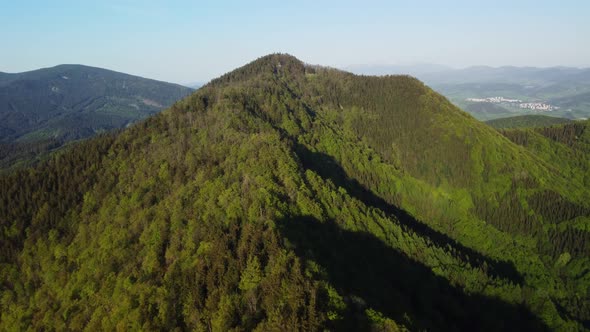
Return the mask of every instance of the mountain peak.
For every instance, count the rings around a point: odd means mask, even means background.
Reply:
[[[211,81],[213,85],[242,81],[261,75],[301,75],[305,73],[306,67],[305,63],[294,56],[284,53],[273,53],[259,58],[235,70],[225,74],[218,78]]]
[[[296,57],[292,55],[285,53],[272,53],[267,55],[260,57],[254,60],[247,64],[241,68],[247,67],[251,67],[268,69],[277,70],[282,68],[286,66],[296,66],[303,67],[305,66],[304,62],[300,60]]]

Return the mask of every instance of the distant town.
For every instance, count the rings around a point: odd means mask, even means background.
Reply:
[[[510,99],[502,97],[489,97],[487,98],[468,98],[465,100],[472,102],[477,102],[500,103],[505,103],[514,104],[514,106],[517,106],[522,109],[527,109],[541,111],[550,111],[554,110],[559,109],[559,107],[548,104],[541,102],[524,102],[518,99]]]
[[[516,99],[509,99],[502,97],[490,97],[486,98],[469,98],[465,99],[468,101],[475,102],[481,102],[500,103],[504,102],[509,103],[522,103],[522,100]]]

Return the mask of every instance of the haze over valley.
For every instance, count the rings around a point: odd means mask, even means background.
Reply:
[[[511,66],[499,67],[475,66],[462,69],[454,69],[440,65],[386,66],[356,65],[345,68],[357,74],[380,75],[409,75],[417,77],[451,100],[455,104],[479,119],[486,120],[528,114],[540,114],[571,119],[585,119],[590,118],[590,68],[556,67],[517,67]]]

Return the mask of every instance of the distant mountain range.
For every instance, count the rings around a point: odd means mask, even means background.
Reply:
[[[427,64],[425,65],[399,66],[395,65],[389,66],[360,65],[346,68],[356,74],[377,75],[405,74],[417,77],[444,95],[457,105],[482,120],[529,114],[539,114],[539,112],[521,108],[517,105],[480,103],[468,102],[467,98],[483,98],[499,96],[523,100],[523,102],[534,102],[545,103],[558,108],[542,114],[573,119],[582,119],[590,117],[590,68],[554,67],[543,68],[506,66],[502,67],[477,66],[460,69],[455,69],[444,66]]]
[[[371,75],[375,76],[386,75],[408,75],[417,77],[426,74],[430,74],[434,73],[452,71],[453,67],[436,64],[423,64],[401,65],[382,65],[376,64],[372,65],[366,64],[361,64],[357,65],[353,65],[342,68],[344,70],[360,75]]]
[[[14,74],[0,73],[0,142],[31,141],[42,139],[56,139],[65,141],[74,139],[85,138],[104,131],[122,127],[160,111],[190,93],[192,89],[178,85],[139,77],[104,69],[80,65],[60,65],[55,67]]]
[[[414,76],[424,81],[429,84],[446,84],[477,83],[485,82],[490,83],[543,84],[554,83],[573,82],[590,84],[590,68],[580,68],[559,66],[553,67],[528,67],[506,66],[499,67],[483,66],[474,66],[458,69],[443,65],[433,64],[417,64],[413,65],[354,65],[343,68],[356,74],[369,75],[407,75]]]

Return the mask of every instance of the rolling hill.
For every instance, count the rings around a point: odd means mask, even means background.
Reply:
[[[407,76],[368,77],[306,64],[289,55],[273,54],[259,59],[214,80],[165,111],[123,130],[73,145],[34,168],[0,176],[0,283],[0,327],[7,329],[172,330],[467,330],[581,330],[590,328],[590,191],[586,149],[590,140],[587,122],[542,129],[500,132],[480,122],[419,81]]]
[[[0,141],[31,140],[42,138],[76,139],[83,138],[114,128],[120,128],[162,110],[192,91],[187,88],[173,84],[151,80],[103,69],[79,65],[60,65],[55,67],[15,74],[3,74],[0,78]]]
[[[87,138],[105,131],[122,128],[172,105],[176,101],[187,95],[193,90],[177,85],[138,77],[103,69],[79,65],[60,65],[55,67],[14,74],[0,73],[0,168],[11,166],[19,162],[25,164],[70,141]]]

